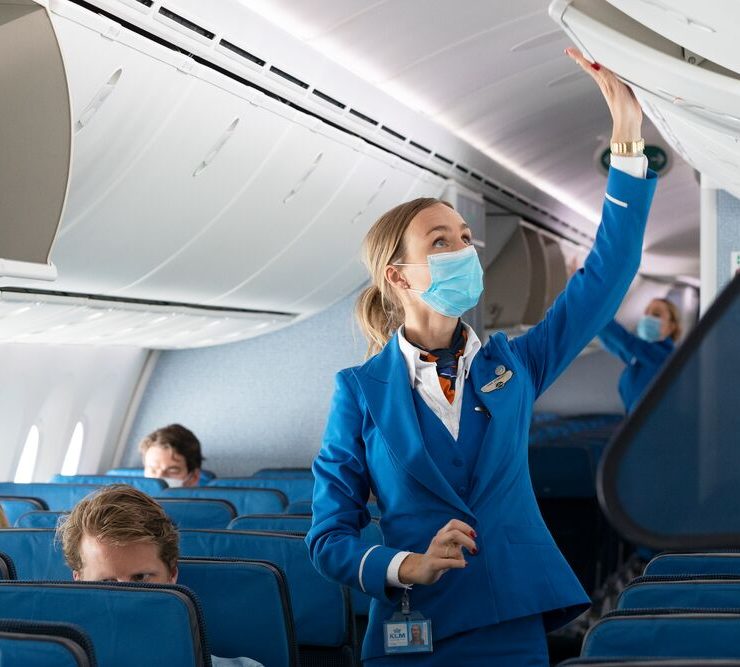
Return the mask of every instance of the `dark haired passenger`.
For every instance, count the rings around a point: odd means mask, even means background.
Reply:
[[[200,442],[193,432],[179,424],[173,424],[156,430],[144,438],[139,445],[139,449],[144,467],[144,477],[163,479],[170,487],[191,487],[200,485],[202,463],[204,459],[201,453]]]

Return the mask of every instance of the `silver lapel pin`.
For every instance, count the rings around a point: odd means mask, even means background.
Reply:
[[[513,371],[507,369],[502,365],[500,365],[495,368],[496,377],[481,388],[481,391],[486,392],[486,393],[500,389],[513,377]]]

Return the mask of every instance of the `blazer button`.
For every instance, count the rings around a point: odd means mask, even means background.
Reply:
[[[455,467],[462,467],[464,464],[463,460],[459,458],[455,458],[452,462]]]

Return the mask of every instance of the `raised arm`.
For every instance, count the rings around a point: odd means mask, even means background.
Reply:
[[[634,357],[643,362],[660,362],[664,360],[666,354],[653,343],[645,341],[628,331],[616,321],[612,321],[599,332],[598,336],[605,348],[613,354],[617,356],[625,363],[629,363]]]
[[[645,178],[638,178],[611,166],[609,173],[600,224],[593,247],[581,269],[575,273],[540,323],[510,344],[528,369],[533,382],[536,396],[544,391],[588,342],[612,319],[639,267],[644,231],[656,184],[656,175],[648,170]],[[607,69],[588,63],[576,49],[569,49],[568,53],[597,83],[608,104],[613,120],[612,141],[626,142],[638,140],[641,135],[642,112],[630,89]]]
[[[313,522],[306,539],[312,561],[317,570],[326,577],[387,601],[386,592],[386,574],[389,563],[398,550],[365,542],[360,537],[360,532],[371,520],[366,506],[370,490],[362,433],[362,414],[346,370],[337,374],[335,391],[321,450],[313,465],[315,480],[313,500]]]

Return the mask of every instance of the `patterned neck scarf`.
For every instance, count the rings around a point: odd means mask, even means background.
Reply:
[[[453,335],[450,347],[428,350],[420,346],[416,345],[422,352],[420,357],[422,361],[435,362],[440,385],[446,398],[451,405],[454,401],[458,361],[464,352],[467,340],[467,331],[463,325],[459,320]]]

